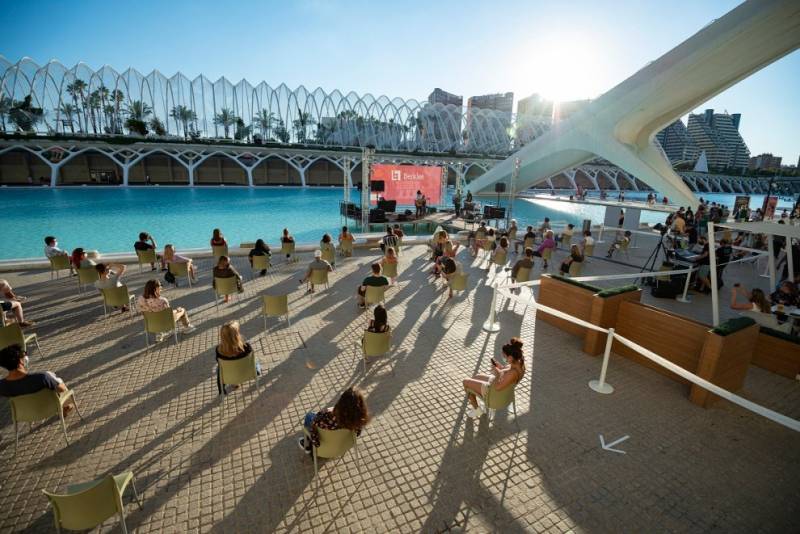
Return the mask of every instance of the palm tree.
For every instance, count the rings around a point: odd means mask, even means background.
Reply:
[[[72,104],[66,102],[61,104],[60,113],[64,117],[67,119],[62,119],[62,121],[68,121],[71,133],[75,134],[73,117],[78,112],[77,108]]]
[[[259,128],[265,140],[269,140],[273,122],[275,121],[275,114],[265,109],[261,109],[253,119],[253,124]]]
[[[231,126],[235,124],[237,120],[236,116],[232,110],[228,108],[222,108],[219,113],[215,115],[213,123],[217,125],[222,125],[224,130],[224,137],[227,138],[229,137],[229,131]]]
[[[34,133],[36,124],[42,121],[44,112],[42,108],[37,108],[32,105],[32,95],[28,95],[21,101],[14,102],[9,112],[9,118],[19,131],[30,133]]]
[[[131,131],[143,136],[147,135],[148,131],[146,120],[152,113],[152,108],[146,103],[140,100],[136,100],[130,102],[126,111],[128,118],[125,122],[125,126]]]
[[[158,117],[154,117],[154,118],[150,120],[149,125],[153,132],[154,133],[159,136],[163,136],[167,134],[166,128],[163,123]]]
[[[108,115],[106,111],[107,107],[107,101],[110,93],[107,87],[101,85],[95,92],[99,97],[101,105],[100,108],[102,111],[102,120],[100,125],[101,129],[105,130],[108,126],[109,122]]]
[[[246,138],[249,143],[250,141],[250,136],[252,132],[252,125],[245,126],[244,120],[237,116],[236,121],[236,127],[234,135],[235,139],[240,141]]]
[[[12,98],[5,96],[0,96],[0,124],[2,128],[2,132],[6,132],[6,124],[5,120],[11,109],[13,104]]]
[[[189,123],[197,119],[196,113],[191,109],[183,105],[179,105],[172,108],[170,112],[170,116],[182,124],[185,139],[189,139]]]
[[[120,115],[121,117],[120,109],[121,105],[124,101],[124,94],[120,89],[116,89],[111,92],[110,97],[114,107],[112,133],[121,133],[121,122]]]
[[[298,118],[294,120],[292,124],[295,131],[295,134],[298,142],[303,143],[306,141],[307,135],[307,128],[311,118],[309,113],[300,111],[298,107]]]
[[[92,92],[89,96],[88,101],[88,108],[94,134],[97,134],[98,120],[99,112],[102,106],[100,96],[98,90]]]
[[[277,125],[274,129],[275,136],[283,143],[288,143],[290,138],[290,133],[286,128],[283,120],[278,118]]]
[[[88,128],[88,122],[86,114],[86,98],[85,91],[87,87],[86,82],[80,79],[76,79],[73,83],[69,84],[66,89],[68,93],[72,96],[73,100],[79,119],[79,129],[84,132],[87,132]],[[80,110],[83,109],[83,114],[84,122],[82,127],[80,120]]]

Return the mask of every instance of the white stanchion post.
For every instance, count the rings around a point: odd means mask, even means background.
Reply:
[[[609,328],[607,340],[599,380],[591,380],[588,384],[591,389],[599,393],[606,394],[613,393],[614,389],[611,385],[605,382],[606,375],[613,341],[614,332],[614,328]]]
[[[602,224],[601,223],[599,233],[596,241],[599,243],[603,241],[602,240],[604,225]]]
[[[501,329],[499,322],[496,321],[496,309],[497,293],[497,289],[495,286],[493,290],[491,302],[491,306],[489,316],[484,323],[482,327],[485,331],[492,333],[497,332]]]
[[[688,297],[688,293],[691,277],[692,272],[686,273],[686,281],[684,287],[683,294],[675,299],[677,301],[683,303],[692,303],[691,299]]]

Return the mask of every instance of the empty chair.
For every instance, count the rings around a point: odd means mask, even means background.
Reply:
[[[91,285],[99,279],[99,274],[93,265],[92,267],[80,268],[77,269],[77,278],[79,290],[82,293],[84,288],[87,285]]]
[[[41,357],[45,357],[45,355],[40,347],[37,334],[33,333],[27,334],[24,333],[18,323],[11,323],[11,324],[0,327],[0,349],[8,347],[12,345],[20,345],[25,350],[27,350],[27,343],[34,342]]]
[[[234,276],[235,277],[219,278],[213,278],[213,288],[215,295],[215,306],[219,312],[219,299],[228,296],[238,294],[239,291],[238,286],[239,282],[238,278]]]
[[[85,530],[94,528],[115,515],[119,516],[122,533],[128,534],[122,497],[128,485],[132,488],[136,502],[141,510],[142,504],[135,487],[133,473],[128,471],[117,475],[111,475],[89,482],[67,486],[65,493],[61,494],[54,493],[43,490],[53,508],[56,529],[58,533],[63,528],[69,530]]]
[[[281,247],[280,254],[287,256],[287,261],[298,261],[295,252],[295,242],[282,242]]]
[[[60,270],[70,270],[70,260],[69,256],[65,255],[55,255],[48,258],[50,263],[51,277],[52,281],[54,271],[56,275],[56,278],[60,278]]]
[[[212,254],[216,262],[220,256],[228,256],[228,245],[212,245]]]
[[[142,272],[142,265],[149,265],[153,264],[157,262],[157,257],[155,249],[148,249],[146,250],[136,250],[137,259],[140,273]]]
[[[251,352],[248,356],[233,360],[217,359],[220,375],[220,382],[224,391],[226,385],[240,385],[251,380],[255,380],[257,389],[259,376],[256,365],[255,353]],[[219,395],[224,417],[225,404],[224,400],[227,395],[221,394]]]
[[[467,289],[468,273],[458,272],[446,279],[449,287],[451,291],[466,291]]]
[[[149,334],[165,334],[171,332],[174,334],[174,340],[177,345],[178,339],[177,327],[172,308],[169,307],[157,312],[143,312],[144,324],[144,331],[146,339],[146,346],[149,350]]]
[[[515,390],[516,384],[510,385],[499,391],[495,388],[494,383],[488,387],[484,401],[490,418],[492,420],[496,410],[501,409],[505,409],[511,404],[513,411],[516,422],[516,413]]]
[[[383,302],[385,304],[385,286],[366,286],[366,289],[364,298],[366,307]]]
[[[172,262],[168,264],[168,269],[171,274],[175,277],[175,285],[178,286],[178,279],[185,277],[188,281],[189,287],[192,288],[192,277],[190,276],[189,263],[181,262]]]
[[[312,454],[314,462],[315,474],[315,478],[318,473],[318,458],[338,458],[344,456],[350,448],[354,448],[356,455],[356,463],[360,472],[360,467],[357,446],[357,436],[354,431],[347,429],[328,430],[320,428],[318,430],[320,443],[319,447],[312,446]],[[308,430],[303,428],[307,440],[310,440],[310,434]]]
[[[82,419],[72,390],[68,389],[60,394],[53,390],[45,388],[34,393],[9,397],[15,434],[15,455],[18,444],[18,424],[24,422],[32,423],[46,420],[53,416],[59,416],[66,443],[69,444],[63,412],[64,406],[68,401],[72,401],[78,415]]]
[[[569,276],[572,277],[580,276],[582,270],[583,264],[582,262],[574,261],[569,264]]]
[[[546,269],[547,267],[547,263],[551,260],[552,256],[553,250],[552,248],[545,248],[542,252],[542,258],[544,262],[543,264],[543,268]]]
[[[262,312],[264,319],[264,329],[267,330],[267,317],[279,317],[286,316],[287,324],[291,325],[288,307],[288,295],[262,295]]]
[[[126,284],[118,287],[100,289],[100,291],[103,297],[104,316],[107,316],[107,311],[108,307],[112,307],[135,306],[135,295],[129,293]]]
[[[388,353],[390,349],[391,337],[391,331],[381,332],[374,332],[366,331],[361,341],[361,345],[364,365],[364,371],[366,374],[367,357],[377,357],[382,356]]]

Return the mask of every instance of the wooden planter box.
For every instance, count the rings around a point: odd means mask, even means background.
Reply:
[[[554,278],[550,275],[542,275],[539,289],[538,303],[558,310],[588,322],[592,312],[593,299],[596,289],[589,289]],[[587,329],[573,323],[553,316],[544,312],[537,314],[537,318],[562,330],[577,336],[584,337]]]
[[[759,338],[759,327],[756,323],[726,336],[718,335],[712,329],[707,332],[705,341],[695,374],[704,379],[724,389],[734,392],[740,390],[743,384]],[[690,392],[690,401],[703,407],[707,407],[720,398],[693,383]]]
[[[624,302],[640,302],[642,292],[640,288],[634,291],[629,291],[610,296],[604,297],[597,294],[593,296],[589,322],[604,328],[617,328],[617,322],[620,305]],[[587,329],[584,340],[583,351],[588,354],[594,356],[600,355],[604,353],[607,338],[607,334]]]
[[[755,365],[775,373],[795,380],[800,374],[800,344],[765,333],[763,331],[759,333],[753,356],[752,363]]]

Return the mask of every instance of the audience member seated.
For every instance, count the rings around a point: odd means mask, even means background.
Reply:
[[[332,238],[330,234],[325,233],[322,238],[320,242],[320,250],[324,252],[327,251],[328,255],[331,259],[330,263],[332,267],[335,267],[335,248],[332,242]]]
[[[618,250],[620,250],[626,246],[628,246],[630,242],[632,233],[628,230],[626,230],[623,236],[617,238],[610,246],[607,254],[607,258],[612,258],[613,253]]]
[[[798,292],[797,288],[793,282],[788,280],[784,280],[779,284],[778,289],[771,294],[770,298],[773,304],[787,306],[800,306],[800,300],[798,297]]]
[[[593,247],[595,242],[589,230],[583,232],[584,237],[581,243],[581,251],[584,257],[587,257],[586,248],[588,246]]]
[[[552,230],[547,230],[544,235],[543,241],[542,242],[534,253],[534,256],[544,258],[544,254],[547,249],[551,249],[551,253],[555,250],[556,246],[555,240],[553,238],[553,234]],[[543,267],[545,270],[548,266],[548,263],[546,259],[544,259],[543,263]]]
[[[309,281],[313,270],[324,270],[330,272],[334,271],[331,264],[325,260],[321,259],[322,253],[320,249],[314,251],[314,259],[309,265],[304,277],[300,280],[300,284],[307,283],[309,284],[308,292],[314,294],[315,290],[314,284]]]
[[[495,247],[491,254],[492,262],[498,264],[496,257],[498,253],[504,254],[507,261],[509,249],[509,242],[506,236],[502,236],[497,242]],[[506,262],[504,260],[503,264]],[[489,269],[492,267],[490,265]]]
[[[394,236],[394,231],[391,225],[386,225],[386,235],[383,236],[380,246],[381,251],[385,252],[386,248],[391,246],[396,249],[397,243],[397,239],[395,235]]]
[[[48,259],[57,256],[70,256],[66,251],[59,248],[56,237],[52,236],[48,236],[44,238],[45,245],[44,254]],[[75,275],[74,267],[70,261],[70,271],[72,275]]]
[[[27,297],[22,296],[15,294],[12,287],[8,281],[4,279],[0,279],[0,295],[9,300],[21,301],[20,302],[27,300]]]
[[[486,223],[482,221],[479,226],[479,228],[475,232],[471,243],[472,253],[472,257],[477,256],[478,250],[482,248],[486,239],[487,233]]]
[[[509,387],[515,387],[525,374],[524,356],[522,351],[523,343],[519,338],[513,338],[502,347],[503,362],[499,362],[492,358],[491,362],[492,366],[491,373],[479,373],[470,378],[463,381],[464,388],[467,393],[470,406],[466,414],[471,418],[476,419],[483,415],[484,411],[478,405],[477,398],[485,399],[489,388],[493,387],[496,391],[501,391]]]
[[[367,287],[379,287],[388,286],[390,283],[386,277],[381,275],[381,263],[373,263],[371,266],[371,275],[364,278],[361,285],[357,288],[357,296],[359,307],[364,308],[365,306],[365,296]]]
[[[164,250],[163,261],[167,266],[171,263],[186,263],[188,270],[193,282],[197,280],[196,270],[192,260],[190,258],[177,254],[172,244],[166,244]]]
[[[120,280],[126,270],[126,266],[120,263],[110,263],[108,264],[100,263],[95,266],[99,276],[99,279],[93,283],[98,290],[120,287],[123,284]],[[128,306],[123,306],[119,309],[122,313],[128,311]]]
[[[560,239],[561,243],[567,245],[571,245],[571,240],[574,234],[574,224],[568,224],[561,234]]]
[[[95,266],[96,264],[93,260],[89,259],[84,249],[79,247],[73,250],[70,261],[75,269],[82,268],[90,268]]]
[[[381,260],[381,265],[382,267],[387,264],[398,264],[398,258],[396,253],[394,247],[387,247],[385,256]],[[396,279],[392,278],[390,283],[394,284],[395,280]]]
[[[580,247],[576,244],[572,244],[570,248],[570,255],[561,263],[560,268],[560,272],[563,274],[569,274],[570,266],[574,263],[582,263],[584,258],[581,252]]]
[[[447,232],[444,230],[439,230],[434,236],[430,243],[431,251],[431,259],[434,263],[431,273],[437,278],[440,274],[440,260],[444,255],[444,251],[446,244],[449,239]]]
[[[511,277],[512,283],[516,283],[519,271],[522,268],[530,269],[532,271],[534,267],[534,249],[528,246],[524,251],[524,256],[515,262],[511,269]],[[517,288],[514,293],[519,294],[521,289]]]
[[[526,233],[521,241],[518,240],[515,244],[514,252],[517,253],[520,245],[524,246],[526,240],[530,240],[530,244],[534,242],[536,237],[533,226],[529,225],[527,228]]]
[[[453,292],[449,282],[455,274],[463,272],[461,264],[450,257],[444,257],[441,261],[441,270],[444,277],[448,282],[448,300],[453,297]]]
[[[216,378],[219,394],[226,394],[238,388],[238,385],[222,386],[219,365],[219,360],[227,360],[225,361],[237,360],[248,357],[253,352],[250,344],[246,342],[240,332],[240,325],[237,320],[226,322],[220,329],[219,343],[216,348],[216,358],[217,362],[216,371]],[[261,376],[261,368],[260,363],[256,360],[256,373]]]
[[[0,365],[8,370],[8,374],[0,382],[0,396],[11,397],[36,393],[44,389],[50,389],[60,394],[66,392],[67,388],[63,380],[50,371],[38,373],[28,373],[27,366],[27,354],[20,345],[16,344],[0,349]],[[63,410],[65,417],[74,407],[74,400],[69,404],[65,404]]]
[[[444,249],[444,255],[448,257],[453,258],[457,255],[460,245],[458,242],[453,242],[450,238],[445,242]]]
[[[140,312],[158,312],[171,307],[167,298],[161,296],[161,283],[157,280],[149,280],[144,287],[143,294],[137,300],[137,307]],[[184,308],[179,307],[172,310],[175,321],[183,325],[183,331],[186,333],[193,331],[195,328],[190,322],[188,314]]]
[[[137,251],[143,251],[156,250],[157,244],[154,239],[149,233],[145,232],[141,232],[139,235],[139,240],[134,243],[134,249]],[[161,260],[161,266],[162,270],[165,269],[163,259],[160,255],[156,255],[157,259]],[[156,269],[155,263],[151,263],[151,267],[154,272]]]
[[[287,228],[284,228],[282,232],[281,243],[293,243],[295,242],[294,238],[290,234]],[[286,254],[286,258],[288,259],[292,256],[290,254]]]
[[[348,429],[360,435],[361,431],[368,423],[370,418],[365,397],[361,390],[351,386],[341,396],[333,408],[326,408],[317,413],[309,412],[305,416],[303,424],[310,437],[310,443],[304,438],[300,438],[298,442],[301,449],[308,454],[312,454],[312,445],[319,448],[320,440],[319,429],[329,430]]]
[[[215,278],[236,278],[237,287],[238,293],[243,293],[242,277],[232,265],[230,261],[229,257],[223,255],[218,258],[216,266],[213,269],[213,276],[212,287],[215,287],[216,282]],[[229,295],[224,295],[224,301],[229,303]]]
[[[0,313],[4,314],[9,311],[12,312],[19,326],[23,328],[34,325],[34,321],[24,321],[24,314],[21,302],[14,300],[0,300]]]
[[[210,241],[210,246],[227,246],[227,242],[224,237],[220,229],[216,228],[212,230],[212,237]]]
[[[348,230],[346,226],[343,226],[340,235],[338,236],[338,240],[340,247],[340,251],[345,251],[342,253],[348,256],[352,255],[352,252],[354,240],[354,236]],[[343,245],[344,243],[348,243],[347,245]]]
[[[401,228],[399,224],[394,224],[393,229],[394,235],[400,242],[405,235]]]
[[[249,252],[248,257],[251,266],[252,268],[253,262],[253,256],[264,256],[271,257],[271,252],[269,246],[265,243],[263,239],[258,239],[255,243],[254,248]],[[265,276],[267,273],[267,269],[260,270],[260,276]]]
[[[546,232],[551,230],[550,220],[549,217],[545,217],[543,222],[541,226],[539,227],[538,232],[542,237],[543,239],[544,237]]]
[[[730,307],[735,310],[754,311],[769,314],[771,313],[771,306],[764,293],[761,289],[756,288],[749,292],[738,283],[731,289]],[[741,295],[748,301],[745,303],[737,302],[737,296]]]
[[[376,333],[382,333],[390,330],[388,323],[388,317],[386,309],[380,304],[374,308],[374,318],[370,322],[366,331]]]

